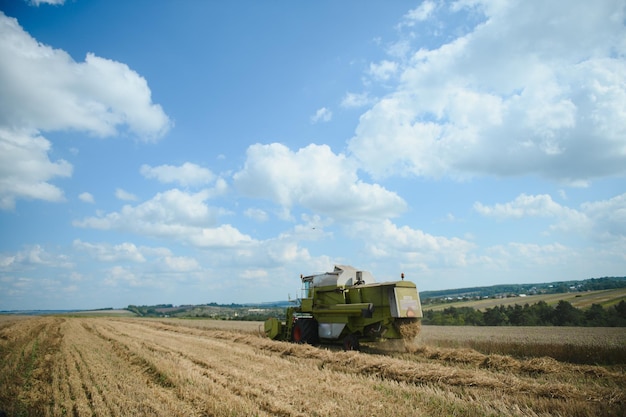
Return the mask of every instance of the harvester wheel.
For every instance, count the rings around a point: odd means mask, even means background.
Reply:
[[[354,333],[347,335],[343,340],[343,347],[345,351],[356,351],[360,350],[360,345],[358,335],[355,333]]]
[[[292,335],[292,341],[296,343],[305,344],[316,344],[319,342],[318,331],[318,324],[316,320],[312,318],[298,318],[294,324]]]

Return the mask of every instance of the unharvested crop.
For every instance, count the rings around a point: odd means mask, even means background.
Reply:
[[[420,336],[421,342],[429,346],[449,348],[469,348],[485,354],[505,354],[520,358],[549,357],[562,361],[579,364],[622,365],[626,364],[626,333],[623,328],[563,327],[535,327],[508,326],[490,327],[460,326],[423,326],[424,330]]]
[[[451,415],[476,416],[622,416],[626,411],[626,379],[622,368],[571,364],[544,357],[517,358],[497,353],[486,354],[464,347],[443,347],[427,343],[429,328],[424,328],[420,337],[407,349],[403,346],[385,351],[379,345],[365,346],[366,352],[346,352],[336,349],[271,341],[258,334],[258,323],[239,323],[202,320],[153,320],[122,318],[41,317],[22,320],[0,320],[0,411],[10,416],[266,416],[447,416]]]

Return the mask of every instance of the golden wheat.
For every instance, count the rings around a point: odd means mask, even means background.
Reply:
[[[454,415],[473,416],[623,416],[626,410],[626,379],[622,368],[568,364],[548,358],[517,358],[500,354],[487,354],[463,347],[442,347],[425,342],[429,330],[426,326],[412,349],[385,352],[366,346],[370,353],[354,352],[275,341],[259,336],[258,323],[224,322],[205,320],[160,320],[94,317],[40,317],[0,321],[0,414],[30,416],[372,416]]]

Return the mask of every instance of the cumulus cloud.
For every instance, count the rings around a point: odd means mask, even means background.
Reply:
[[[474,205],[474,209],[481,214],[485,216],[501,218],[545,217],[559,217],[571,215],[574,211],[557,203],[548,195],[532,195],[521,194],[514,201],[502,204],[498,203],[492,206],[487,206],[477,201]]]
[[[196,259],[190,257],[176,256],[168,256],[163,259],[163,261],[168,270],[172,271],[181,272],[186,272],[195,271],[201,268],[200,267]]]
[[[495,2],[485,1],[457,2],[451,8],[431,7],[427,1],[414,14],[414,20],[433,19],[439,12],[467,16],[482,14],[484,18],[463,35],[428,49],[422,44],[418,50],[407,35],[409,49],[396,60],[373,64],[371,72],[386,80],[395,62],[400,81],[393,92],[384,97],[362,116],[354,136],[349,143],[349,149],[359,160],[363,169],[376,177],[393,175],[450,176],[490,175],[503,176],[535,174],[567,183],[580,183],[597,177],[626,174],[626,58],[625,6],[619,0],[608,0],[592,3],[581,0],[562,5],[530,2]],[[411,37],[420,28],[411,26]]]
[[[622,243],[626,254],[626,193],[607,200],[592,202],[586,202],[581,205],[581,210],[585,215],[593,224],[593,235],[597,239],[613,241],[619,239]]]
[[[626,245],[626,194],[622,194],[607,200],[582,203],[578,209],[571,208],[557,203],[548,195],[530,195],[522,194],[514,200],[506,203],[499,203],[489,206],[478,202],[474,204],[474,209],[484,216],[496,218],[500,220],[533,217],[555,218],[556,222],[550,226],[550,230],[555,231],[580,234],[594,241],[620,241]]]
[[[244,211],[244,215],[259,222],[264,222],[268,220],[269,218],[268,214],[264,210],[253,208],[249,208]]]
[[[116,287],[122,285],[132,287],[145,287],[151,284],[149,280],[142,279],[142,277],[131,269],[123,266],[115,266],[110,268],[105,275],[104,284],[108,286]]]
[[[220,209],[210,207],[205,201],[211,197],[211,190],[205,190],[195,193],[191,193],[175,189],[156,194],[152,199],[135,206],[126,205],[119,211],[79,220],[73,222],[74,226],[107,230],[121,230],[147,236],[175,239],[201,247],[230,247],[246,242],[252,242],[251,238],[229,225],[216,226],[217,215],[221,213]]]
[[[139,262],[141,263],[147,261],[141,253],[138,247],[132,243],[126,242],[118,245],[104,244],[93,244],[76,239],[73,243],[73,247],[76,249],[88,252],[100,261],[111,262],[126,261]]]
[[[34,6],[38,6],[42,4],[61,5],[65,4],[65,0],[26,0],[29,4]]]
[[[195,258],[183,256],[174,256],[170,249],[162,247],[156,247],[138,246],[130,242],[125,242],[115,245],[108,243],[94,243],[86,242],[76,239],[73,243],[73,247],[78,250],[87,253],[93,258],[103,262],[116,263],[144,264],[148,262],[160,265],[161,270],[172,271],[186,272],[199,269],[199,264]]]
[[[160,106],[152,103],[150,90],[145,79],[122,63],[99,57],[91,53],[87,54],[84,62],[75,62],[67,52],[40,43],[25,32],[16,20],[0,12],[0,159],[0,209],[12,209],[18,198],[37,199],[48,201],[64,201],[63,191],[50,183],[55,178],[72,176],[72,166],[65,160],[50,161],[51,142],[40,133],[47,131],[73,130],[82,131],[101,137],[115,135],[127,132],[143,141],[153,141],[164,135],[171,126],[171,122]]]
[[[13,254],[4,254],[0,253],[0,270],[19,270],[32,267],[43,266],[62,268],[68,268],[72,266],[72,264],[65,255],[55,254],[50,252],[40,245],[33,245]]]
[[[312,123],[325,122],[329,122],[332,118],[332,112],[328,109],[325,107],[321,107],[323,108],[318,109],[315,114],[311,117],[311,121]]]
[[[374,98],[370,98],[369,93],[366,92],[362,93],[347,93],[342,100],[341,106],[345,108],[354,108],[363,107],[367,105],[372,104]]]
[[[51,143],[45,138],[30,130],[4,128],[0,125],[0,209],[13,209],[17,198],[28,199],[39,199],[52,202],[65,201],[63,190],[47,182],[58,177],[69,177],[72,173],[72,166],[65,160],[50,161],[48,154],[51,148]]]
[[[204,190],[197,193],[189,193],[176,189],[172,189],[158,194],[149,200],[136,206],[125,205],[120,212],[115,212],[100,218],[93,218],[87,222],[94,227],[105,229],[111,229],[115,225],[125,224],[130,227],[143,227],[147,223],[162,224],[163,226],[180,224],[189,225],[205,225],[215,223],[215,214],[205,202],[208,197],[208,191]],[[139,220],[139,224],[132,225],[126,223],[132,223]]]
[[[242,170],[234,174],[234,184],[243,194],[252,197],[268,199],[288,210],[297,205],[318,213],[342,220],[365,218],[382,218],[398,216],[406,207],[405,201],[395,193],[387,190],[379,185],[365,183],[358,179],[356,168],[354,163],[341,154],[334,154],[328,146],[311,144],[294,152],[282,144],[275,143],[267,145],[256,144],[248,147],[246,161]]]
[[[263,269],[248,269],[243,271],[240,275],[243,278],[247,280],[257,280],[262,278],[266,278],[268,275],[268,271]]]
[[[431,16],[437,5],[432,1],[428,0],[423,2],[416,8],[409,11],[404,17],[405,24],[408,26],[414,26],[418,22],[424,21]]]
[[[96,201],[95,200],[92,194],[87,192],[82,192],[78,197],[83,202],[92,204]]]
[[[503,245],[496,245],[485,249],[485,255],[480,258],[480,262],[488,269],[493,269],[501,271],[512,271],[522,279],[529,279],[523,275],[526,275],[528,270],[538,270],[544,273],[552,268],[562,269],[564,265],[571,265],[581,261],[579,259],[587,259],[593,255],[558,243],[541,245],[535,244],[511,242]]]
[[[455,288],[472,285],[486,273],[493,274],[501,274],[501,282],[526,282],[534,276],[551,276],[555,279],[566,279],[572,276],[572,269],[576,271],[576,276],[587,277],[597,275],[597,265],[605,265],[610,271],[619,271],[621,258],[623,264],[626,242],[624,236],[612,236],[611,240],[598,237],[605,245],[586,247],[574,247],[557,242],[542,244],[519,242],[513,242],[486,247],[482,247],[473,241],[456,237],[437,236],[415,228],[395,224],[388,219],[381,222],[356,222],[346,229],[346,235],[364,243],[364,252],[368,257],[367,262],[372,265],[371,269],[390,275],[398,272],[398,267],[406,273],[409,278],[422,286],[430,286],[436,281],[440,287]],[[583,233],[598,233],[601,225],[592,223],[593,228],[584,227]],[[612,199],[602,204],[615,208],[620,206],[620,202]],[[569,226],[575,226],[575,215],[566,220]]]
[[[200,247],[236,247],[238,246],[257,242],[249,236],[242,233],[236,228],[227,223],[213,228],[198,228],[190,230],[191,233],[186,237],[193,245]]]
[[[162,165],[154,167],[143,164],[140,171],[145,178],[153,178],[163,183],[177,183],[183,186],[195,186],[208,184],[215,179],[215,175],[208,169],[186,161],[182,166]]]
[[[136,201],[138,200],[137,196],[127,191],[120,188],[116,188],[115,195],[117,199],[125,201]]]
[[[45,131],[71,129],[86,131],[99,136],[117,135],[119,127],[125,126],[141,140],[154,140],[166,133],[170,127],[171,122],[158,104],[152,103],[150,90],[145,79],[124,64],[88,53],[84,62],[75,62],[67,52],[39,43],[21,28],[16,20],[0,13],[0,61],[1,75],[0,124],[4,126],[17,126]]]
[[[379,63],[370,63],[369,74],[375,78],[381,80],[387,80],[397,72],[398,68],[398,63],[392,61],[384,60]]]
[[[381,222],[360,222],[350,227],[349,234],[357,236],[365,242],[368,253],[374,258],[395,259],[403,264],[419,269],[427,269],[433,267],[467,267],[469,254],[475,249],[475,244],[469,241],[453,237],[435,236],[407,226],[399,226],[387,219]]]

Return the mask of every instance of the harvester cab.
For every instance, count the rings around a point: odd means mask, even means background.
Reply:
[[[276,318],[270,318],[265,323],[265,334],[272,339],[312,344],[341,342],[346,350],[358,350],[360,341],[372,341],[386,339],[412,338],[417,335],[422,314],[420,301],[416,286],[413,282],[405,280],[403,275],[400,281],[377,283],[370,272],[358,270],[350,266],[336,265],[332,272],[301,277],[302,285],[302,295],[299,306],[289,307],[286,312],[286,320],[283,322]]]

